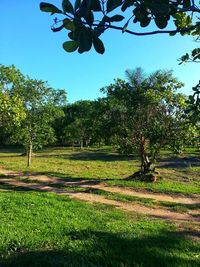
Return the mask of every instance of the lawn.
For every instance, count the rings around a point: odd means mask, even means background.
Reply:
[[[195,267],[200,265],[200,247],[198,235],[192,222],[174,222],[155,218],[133,212],[127,212],[117,209],[111,205],[93,204],[71,199],[68,197],[45,192],[39,192],[0,184],[0,267],[66,267],[97,267],[160,267]],[[6,169],[29,172],[42,173],[66,179],[78,179],[99,180],[111,185],[126,186],[154,192],[164,192],[168,194],[182,194],[191,196],[199,193],[198,172],[200,168],[196,161],[192,161],[196,165],[174,166],[163,166],[159,169],[162,179],[155,183],[147,183],[129,180],[130,175],[137,170],[139,164],[136,158],[132,157],[119,156],[113,151],[105,149],[100,150],[90,149],[82,151],[69,149],[54,148],[41,151],[37,153],[30,168],[26,168],[26,157],[20,156],[21,151],[0,151],[0,165]],[[132,197],[121,194],[107,193],[97,189],[96,194],[104,195],[109,198],[127,202],[137,202],[148,206],[169,206],[180,209],[182,206],[166,202],[155,203],[148,199]],[[170,155],[164,153],[161,158],[163,162],[171,160]],[[196,155],[191,155],[192,159],[196,159]]]
[[[81,151],[79,149],[59,148],[51,148],[39,152],[33,159],[32,165],[28,168],[27,167],[26,156],[21,156],[21,151],[15,151],[14,153],[10,151],[0,151],[0,165],[1,165],[8,169],[19,171],[37,172],[61,178],[96,179],[103,181],[110,185],[124,186],[139,189],[146,189],[155,192],[187,194],[200,194],[200,182],[199,178],[200,168],[199,152],[182,155],[182,159],[177,159],[168,152],[163,152],[160,158],[161,166],[158,170],[160,173],[161,179],[155,183],[148,183],[129,179],[130,176],[139,169],[139,163],[137,158],[118,155],[118,154],[110,149],[88,149]]]
[[[94,266],[146,266],[150,267],[161,266],[188,266],[197,266],[199,258],[198,253],[199,245],[190,237],[188,237],[188,233],[179,229],[174,225],[160,220],[150,219],[143,216],[121,212],[110,206],[86,204],[82,202],[69,200],[68,198],[45,193],[27,192],[1,192],[0,197],[0,219],[1,223],[0,228],[0,238],[1,266],[33,266],[37,267],[44,266],[60,267],[65,266],[83,266],[87,267]]]

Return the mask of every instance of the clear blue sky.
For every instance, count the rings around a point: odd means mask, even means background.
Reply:
[[[62,43],[67,40],[67,35],[65,31],[56,33],[49,30],[54,18],[47,13],[44,13],[39,10],[39,0],[0,0],[0,8],[1,12],[0,21],[0,63],[7,65],[13,64],[23,72],[31,77],[48,81],[49,85],[55,88],[66,89],[68,96],[68,101],[71,102],[82,99],[94,99],[101,96],[99,89],[106,85],[110,84],[114,78],[124,78],[124,72],[127,68],[132,69],[136,67],[141,67],[147,72],[151,72],[158,69],[173,69],[176,77],[185,84],[183,92],[187,94],[191,93],[191,89],[198,81],[200,77],[200,72],[199,65],[195,64],[178,65],[177,59],[183,54],[196,46],[191,37],[171,37],[166,35],[143,37],[136,37],[113,31],[107,32],[102,38],[105,44],[106,50],[105,55],[100,55],[93,51],[83,54],[74,53],[70,54],[65,52],[62,48]],[[62,0],[47,0],[47,1],[59,6]]]

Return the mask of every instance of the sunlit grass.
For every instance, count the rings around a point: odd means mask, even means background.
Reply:
[[[199,176],[200,166],[190,167],[186,166],[182,168],[178,167],[179,168],[169,167],[170,168],[163,167],[157,170],[160,172],[161,179],[160,179],[155,183],[149,183],[136,180],[132,180],[126,179],[139,169],[139,161],[134,157],[120,156],[113,150],[109,148],[97,149],[87,149],[83,150],[66,148],[52,148],[37,152],[33,158],[32,164],[28,169],[25,156],[20,156],[21,154],[18,150],[15,154],[11,151],[3,152],[0,153],[0,164],[5,168],[18,171],[32,172],[41,173],[65,179],[66,178],[98,179],[110,185],[130,187],[137,189],[145,189],[157,192],[169,193],[194,194],[200,194],[200,185]],[[161,157],[167,159],[171,157],[170,152],[163,152]]]
[[[83,267],[104,266],[119,267],[124,266],[153,267],[157,266],[176,267],[188,266],[195,267],[198,265],[198,251],[199,247],[195,240],[189,238],[189,233],[182,232],[172,224],[159,220],[152,219],[133,213],[125,213],[110,206],[89,204],[77,201],[73,201],[63,196],[58,196],[47,193],[25,192],[22,191],[18,192],[0,192],[0,266],[31,267],[41,266],[56,267],[75,267],[79,266]]]

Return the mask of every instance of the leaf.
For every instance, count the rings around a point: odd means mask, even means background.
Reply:
[[[94,16],[92,11],[88,11],[86,17],[85,15],[85,19],[89,26],[90,25],[91,26],[93,24],[94,20]]]
[[[155,22],[157,26],[159,29],[163,29],[167,26],[168,22],[168,20],[163,19],[165,18],[156,17],[155,20]]]
[[[94,36],[93,41],[93,45],[97,53],[102,54],[105,52],[104,44],[103,43],[98,37]]]
[[[129,22],[129,20],[128,20],[123,27],[122,32],[123,34],[125,32],[128,26]]]
[[[187,8],[191,6],[191,1],[189,0],[184,0],[183,3],[183,8]]]
[[[64,27],[64,25],[60,25],[62,26],[56,28],[52,27],[51,29],[53,32],[57,32],[61,31]]]
[[[74,9],[75,11],[79,8],[81,4],[81,0],[76,0],[74,5]]]
[[[176,34],[176,32],[172,32],[168,34],[171,36],[175,36]]]
[[[83,7],[87,9],[87,11],[91,9],[91,4],[93,0],[83,0],[81,4],[81,7]]]
[[[40,10],[44,12],[50,12],[52,14],[59,13],[63,13],[62,11],[55,6],[51,4],[45,2],[41,2],[40,5]]]
[[[81,30],[83,31],[80,31],[78,42],[79,42],[79,48],[78,52],[81,53],[85,52],[90,50],[92,46],[92,37],[90,32],[85,30]]]
[[[73,52],[76,51],[77,47],[78,49],[78,42],[76,41],[67,41],[63,43],[63,47],[65,51],[69,52]]]
[[[134,0],[125,0],[123,5],[122,6],[121,10],[124,12],[126,9],[134,4]]]
[[[78,41],[79,33],[79,31],[72,31],[68,33],[68,37],[72,40]]]
[[[122,4],[122,0],[108,0],[107,3],[107,13],[108,13],[120,6]]]
[[[148,17],[148,18],[140,21],[141,28],[142,27],[146,27],[150,24],[151,18]]]
[[[101,11],[102,9],[101,10],[101,5],[99,0],[93,0],[91,3],[91,7],[90,5],[91,10],[96,11]]]
[[[73,22],[74,21],[72,21],[68,19],[64,19],[63,22],[63,26],[67,29],[71,31],[74,31],[75,30],[75,26]]]
[[[150,6],[150,8],[153,14],[157,16],[165,16],[169,14],[170,10],[169,4],[165,3],[152,3]]]
[[[62,6],[63,10],[65,13],[69,13],[73,14],[74,12],[73,6],[69,0],[63,0],[62,2]]]
[[[109,20],[107,21],[112,22],[118,22],[123,20],[124,18],[124,16],[120,15],[115,15],[111,17],[109,17],[111,18],[107,17]]]

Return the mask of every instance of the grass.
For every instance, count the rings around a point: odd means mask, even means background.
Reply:
[[[106,182],[109,185],[113,186],[117,186],[128,187],[136,189],[144,189],[159,193],[176,194],[182,194],[187,195],[196,194],[200,194],[200,183],[198,182],[193,182],[189,183],[179,182],[171,180],[167,180],[167,179],[159,181],[155,183],[149,183],[140,181],[128,180],[122,180],[116,179],[118,180],[113,179]]]
[[[123,212],[109,205],[91,204],[69,199],[68,197],[44,192],[38,192],[0,183],[0,267],[141,267],[197,267],[200,262],[199,252],[200,246],[197,241],[196,224],[190,222],[182,223],[177,226],[173,223],[134,213]],[[162,179],[155,183],[148,183],[126,179],[138,169],[139,163],[136,158],[116,155],[115,151],[94,149],[82,151],[56,148],[42,151],[33,158],[33,163],[30,168],[26,168],[26,157],[20,156],[21,151],[0,151],[0,164],[5,168],[18,171],[42,173],[64,179],[84,179],[102,181],[110,185],[123,186],[172,194],[178,194],[192,195],[200,193],[198,174],[200,168],[198,164],[184,167],[162,167],[160,171]],[[167,202],[135,197],[117,193],[110,193],[103,190],[95,190],[90,188],[64,187],[66,190],[72,190],[103,195],[107,198],[130,203],[138,203],[155,208],[160,206],[180,212],[184,212],[190,209],[197,209],[196,205],[190,206]],[[171,159],[169,154],[163,153],[162,158],[167,161]],[[25,182],[31,182],[27,179],[17,177]],[[63,187],[59,184],[54,186]]]
[[[15,266],[16,267],[42,267],[83,266],[81,267],[106,266],[120,267],[123,266],[153,267],[158,266],[186,267],[198,265],[198,251],[199,247],[195,240],[188,237],[188,233],[179,230],[173,225],[160,220],[155,220],[134,214],[124,213],[109,206],[101,205],[87,204],[82,202],[69,200],[67,197],[58,196],[48,193],[24,192],[1,192],[0,197],[0,251],[1,255],[0,262],[1,267]]]
[[[26,165],[26,157],[20,156],[21,150],[14,153],[12,151],[0,152],[0,164],[8,169],[19,171],[42,173],[60,178],[87,179],[95,179],[103,181],[110,185],[129,187],[139,189],[146,189],[155,192],[174,194],[200,194],[200,183],[199,178],[200,168],[200,164],[193,160],[199,155],[192,150],[192,154],[190,167],[188,167],[188,163],[184,165],[184,155],[182,160],[175,158],[168,152],[163,152],[160,159],[164,165],[163,167],[158,169],[160,172],[162,179],[155,183],[148,183],[135,180],[126,179],[139,169],[139,163],[136,157],[119,156],[115,151],[104,149],[100,150],[94,149],[89,149],[81,151],[77,149],[61,148],[53,148],[40,151],[33,159],[33,164],[28,169]],[[166,163],[168,163],[169,167],[165,167]],[[188,153],[185,157],[189,157]]]

